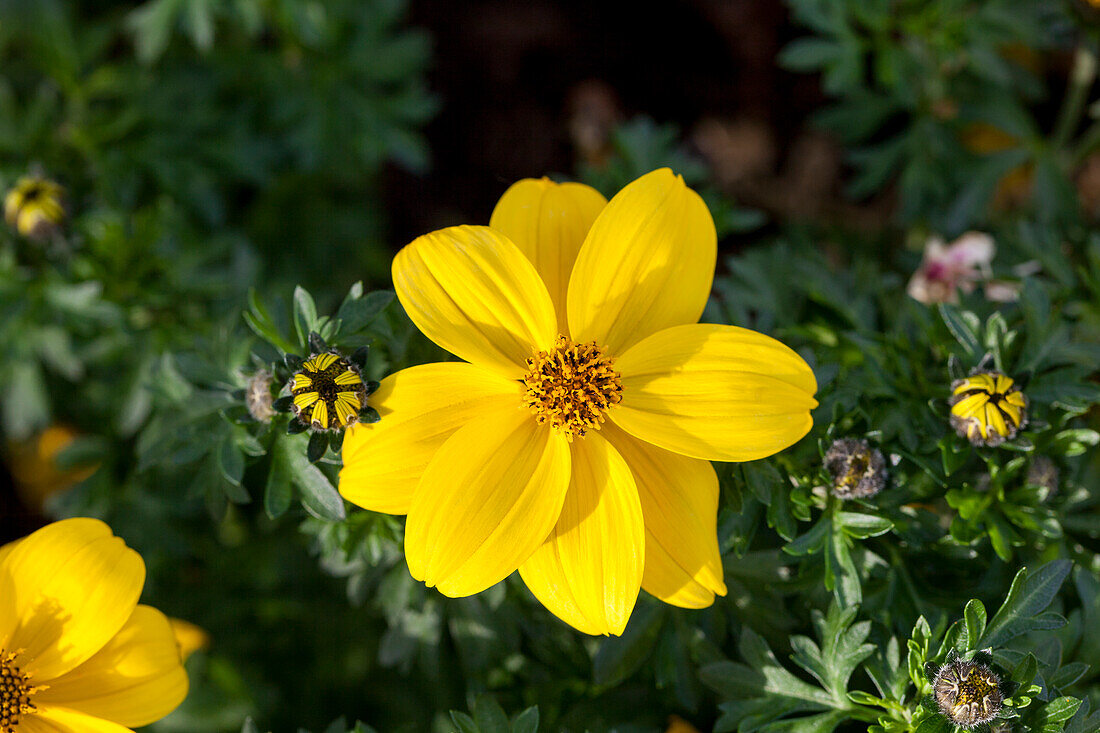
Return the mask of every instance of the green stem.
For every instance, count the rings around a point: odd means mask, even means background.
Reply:
[[[1090,126],[1080,138],[1071,156],[1071,168],[1076,168],[1081,164],[1095,151],[1100,147],[1100,121],[1096,121]]]
[[[1064,149],[1079,125],[1089,91],[1097,76],[1097,61],[1095,53],[1085,45],[1079,45],[1076,50],[1067,90],[1055,127],[1051,143],[1056,151]]]

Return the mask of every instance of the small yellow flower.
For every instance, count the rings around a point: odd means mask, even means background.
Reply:
[[[196,651],[208,649],[210,642],[210,636],[204,629],[188,621],[176,618],[169,618],[169,622],[182,659],[184,663]]]
[[[59,468],[56,461],[59,455],[81,435],[74,429],[61,423],[47,428],[31,440],[11,445],[11,470],[16,490],[26,507],[40,511],[45,501],[52,495],[66,490],[86,479],[94,473],[98,466],[84,466],[68,469]]]
[[[23,236],[38,240],[46,239],[59,229],[65,218],[65,211],[63,202],[64,188],[52,180],[38,177],[24,177],[19,180],[6,196],[4,209],[6,222]]]
[[[142,559],[97,519],[71,519],[53,523],[21,540],[0,548],[0,730],[4,733],[33,733],[37,731],[94,731],[98,733],[119,733],[157,721],[176,708],[186,695],[189,683],[168,620],[157,610],[137,603],[144,583],[145,569]]]
[[[678,716],[674,715],[670,717],[665,733],[699,733],[698,729],[683,719]]]
[[[951,406],[951,425],[961,437],[967,438],[972,444],[993,447],[1013,438],[1027,424],[1027,399],[1011,378],[997,372],[980,372],[952,383],[953,394],[949,402]]]
[[[290,378],[289,388],[293,397],[292,407],[295,415],[299,421],[318,430],[341,430],[357,422],[359,413],[366,401],[367,391],[358,368],[348,360],[334,352],[324,352],[313,355],[302,364],[302,368]]]
[[[701,198],[666,168],[632,182],[608,203],[589,186],[530,179],[515,183],[498,202],[489,227],[456,226],[420,237],[395,256],[393,274],[397,295],[415,325],[434,342],[466,361],[415,366],[387,377],[370,400],[382,421],[353,427],[344,443],[340,490],[348,500],[371,510],[408,515],[404,547],[411,575],[449,596],[471,596],[517,571],[535,596],[557,616],[587,634],[620,634],[642,589],[673,605],[700,609],[726,592],[716,534],[718,482],[710,460],[747,461],[770,455],[798,441],[810,428],[816,381],[807,363],[788,347],[762,334],[731,326],[696,323],[710,294],[716,258],[716,236],[712,218]]]

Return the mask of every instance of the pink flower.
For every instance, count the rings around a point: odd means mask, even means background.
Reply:
[[[931,238],[926,245],[921,266],[913,275],[907,287],[908,295],[925,304],[958,302],[958,291],[972,292],[978,283],[989,280],[992,274],[990,264],[995,252],[994,240],[990,235],[978,232],[967,232],[947,246],[940,237]]]

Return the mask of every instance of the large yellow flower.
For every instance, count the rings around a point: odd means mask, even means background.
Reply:
[[[0,733],[119,733],[154,722],[171,712],[186,696],[188,684],[174,636],[165,615],[150,607],[137,604],[144,582],[144,562],[99,520],[71,519],[52,524],[19,541],[0,547]]]
[[[371,510],[407,515],[405,550],[411,575],[451,597],[478,593],[518,570],[535,596],[560,618],[587,634],[621,634],[641,587],[664,601],[684,607],[704,607],[725,590],[716,534],[718,482],[710,460],[747,461],[773,454],[801,438],[809,429],[817,382],[800,356],[774,339],[740,327],[697,324],[710,291],[717,255],[713,220],[701,198],[669,170],[661,168],[626,186],[610,203],[588,186],[524,179],[510,188],[497,205],[489,227],[457,226],[420,237],[397,254],[392,268],[397,296],[417,327],[436,343],[469,363],[424,364],[389,376],[369,401],[382,421],[355,427],[346,437],[340,487],[346,499]]]

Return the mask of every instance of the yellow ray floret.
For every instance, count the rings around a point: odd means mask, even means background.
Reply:
[[[294,396],[294,406],[300,409],[303,409],[317,402],[320,396],[317,392],[304,392]]]
[[[340,374],[334,379],[334,383],[341,386],[362,384],[362,380],[358,374],[349,369]]]
[[[315,372],[320,372],[325,370],[339,358],[336,354],[329,352],[314,355],[302,365],[307,370]]]
[[[312,386],[313,380],[308,376],[302,373],[298,373],[294,375],[292,383],[292,390],[296,391],[299,390],[306,389]]]

